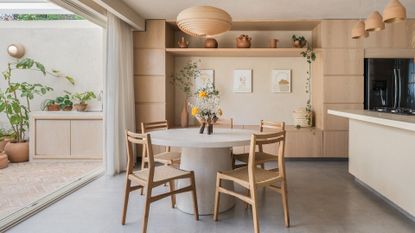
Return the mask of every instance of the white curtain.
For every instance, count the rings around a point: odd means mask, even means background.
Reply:
[[[111,13],[108,13],[107,24],[107,56],[106,69],[105,122],[106,127],[105,132],[106,170],[108,175],[115,175],[126,169],[126,164],[127,158],[125,144],[125,129],[135,130],[135,114],[133,80],[133,37],[132,28],[126,23]]]

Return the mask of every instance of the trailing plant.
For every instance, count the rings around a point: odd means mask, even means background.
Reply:
[[[0,90],[0,112],[4,112],[8,120],[15,135],[16,142],[21,142],[25,141],[25,133],[28,129],[29,123],[30,101],[34,99],[35,97],[44,95],[48,92],[53,90],[52,88],[41,84],[33,84],[26,82],[13,82],[12,77],[15,70],[19,70],[34,71],[42,73],[46,77],[47,75],[59,78],[63,78],[70,82],[73,86],[74,80],[72,77],[64,75],[56,70],[47,71],[44,65],[30,58],[26,58],[13,62],[7,64],[7,70],[2,73],[4,79],[7,83],[7,87],[4,91]]]
[[[66,93],[71,95],[71,98],[73,101],[74,99],[77,104],[86,104],[91,100],[96,98],[96,96],[94,92],[90,91],[86,91],[84,92],[78,92],[74,93],[66,92]]]
[[[194,81],[200,74],[200,72],[198,66],[198,62],[193,62],[189,61],[181,70],[174,75],[173,76],[172,84],[179,88],[180,89],[185,93],[187,99],[188,98],[192,96],[192,91],[194,83]]]
[[[311,97],[312,99],[311,86],[311,81],[312,75],[311,77],[312,62],[316,60],[316,55],[311,45],[307,44],[307,48],[305,51],[301,52],[301,55],[306,59],[308,66],[307,75],[306,80],[305,91],[307,95],[306,110],[309,113],[307,117],[308,124],[311,125],[312,117],[311,110],[312,112]]]
[[[295,41],[305,42],[306,40],[304,36],[298,36],[294,34],[293,36],[292,34],[292,40]]]

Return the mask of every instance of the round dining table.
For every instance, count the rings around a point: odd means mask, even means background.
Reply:
[[[204,215],[213,214],[216,183],[216,175],[218,171],[227,171],[232,169],[232,165],[231,148],[235,146],[244,146],[249,144],[251,136],[254,131],[243,129],[235,129],[215,128],[213,134],[209,135],[199,133],[199,128],[182,128],[178,129],[171,129],[159,131],[152,131],[150,134],[153,145],[176,147],[180,147],[182,152],[181,156],[180,169],[189,171],[193,170],[195,174],[197,197],[198,200],[199,214]],[[184,212],[193,214],[193,207],[191,193],[183,193],[176,195],[176,204],[177,208]],[[219,211],[222,212],[232,208],[234,204],[234,198],[228,195],[222,195],[220,203]],[[190,182],[186,180],[180,180],[178,183],[178,188],[187,186]],[[222,186],[233,189],[233,184],[225,182]]]

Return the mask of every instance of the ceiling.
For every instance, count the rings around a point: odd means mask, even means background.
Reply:
[[[188,7],[199,5],[208,5],[218,7],[224,9],[232,16],[233,20],[265,20],[278,19],[283,20],[290,19],[351,19],[365,17],[372,11],[376,9],[382,13],[384,7],[389,0],[208,0],[122,0],[143,17],[147,19],[161,19],[174,20],[179,12]],[[402,4],[406,7],[409,18],[415,18],[415,0],[400,0]]]

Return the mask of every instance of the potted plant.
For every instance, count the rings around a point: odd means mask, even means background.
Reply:
[[[57,105],[58,105],[61,110],[66,111],[71,111],[73,108],[73,102],[71,100],[71,96],[70,98],[69,94],[65,94],[67,95],[57,97],[55,101]]]
[[[292,43],[294,48],[303,48],[307,43],[307,41],[304,36],[298,36],[294,34],[293,36],[292,34],[292,39],[293,43]]]
[[[21,162],[28,161],[29,153],[29,148],[27,139],[25,134],[28,129],[29,123],[30,101],[34,99],[37,96],[42,96],[53,89],[49,87],[41,84],[33,84],[26,82],[15,82],[12,78],[15,70],[19,70],[34,71],[42,73],[45,77],[47,75],[59,78],[64,78],[72,84],[74,84],[74,81],[72,77],[63,75],[59,71],[55,70],[48,71],[43,64],[29,58],[25,58],[7,64],[7,70],[2,73],[7,85],[6,89],[4,91],[0,91],[0,112],[3,112],[6,116],[11,126],[14,136],[13,140],[6,144],[5,151],[9,158],[10,162]]]
[[[174,75],[173,76],[172,84],[179,88],[185,95],[185,97],[182,109],[180,123],[181,127],[188,127],[189,123],[188,103],[188,99],[192,96],[192,91],[194,83],[195,78],[200,75],[200,72],[198,68],[198,63],[196,62],[189,62],[185,64],[185,65],[181,70]]]
[[[9,130],[2,128],[0,128],[0,152],[4,151],[5,146],[9,141],[14,139],[15,137],[14,133],[13,131],[9,129]]]
[[[80,92],[71,94],[72,101],[73,100],[75,100],[76,104],[73,105],[76,110],[79,111],[86,111],[88,105],[88,101],[89,101],[96,98],[96,95],[91,91],[86,91],[84,92]],[[69,91],[68,93],[70,94]]]
[[[57,104],[55,100],[51,99],[48,99],[46,100],[42,103],[41,109],[43,110],[52,111],[59,111],[60,109],[59,104]]]

